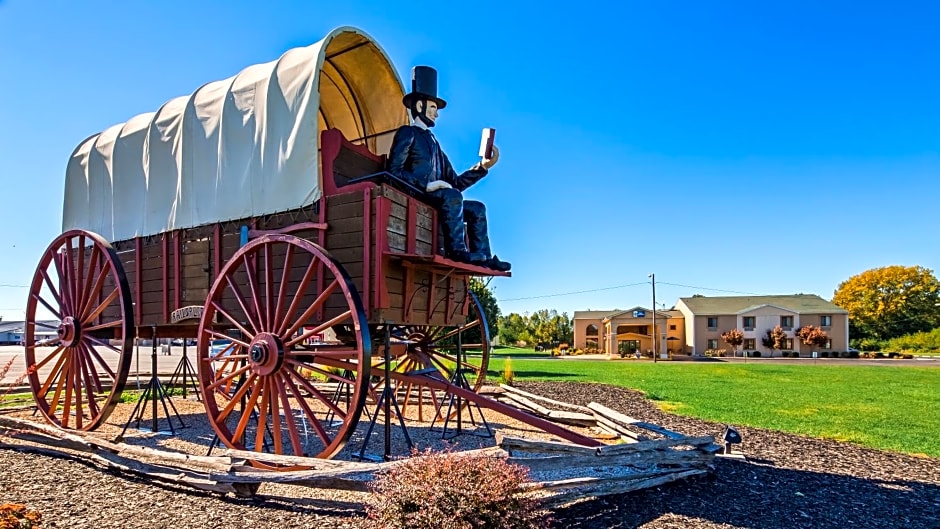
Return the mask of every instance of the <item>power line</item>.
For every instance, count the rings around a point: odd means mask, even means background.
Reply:
[[[657,283],[673,286],[702,290],[731,293],[738,294],[749,295],[753,295],[757,296],[762,294],[729,290],[718,289],[680,284],[671,283],[667,282],[660,281]]]
[[[642,285],[649,285],[650,281],[641,282],[586,290],[562,293],[558,293],[534,296],[504,299],[500,299],[501,302],[549,298],[611,290]],[[746,295],[762,295],[757,293],[711,288],[659,281],[658,284],[701,290]]]
[[[22,285],[4,284],[0,284],[0,287],[9,288],[29,288],[29,286],[27,285]]]
[[[535,296],[505,299],[501,299],[498,301],[512,301],[536,299],[556,297],[587,293],[610,290],[634,286],[650,284],[648,282],[640,282],[634,283],[594,289],[563,293],[559,293]]]

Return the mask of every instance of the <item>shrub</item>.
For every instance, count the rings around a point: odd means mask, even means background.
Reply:
[[[514,379],[514,373],[512,365],[511,357],[507,356],[504,362],[502,375],[501,373],[500,378],[500,383],[512,386]]]
[[[819,357],[824,358],[828,358],[829,356],[829,352],[827,351],[823,351],[819,353]]]
[[[753,357],[758,358],[762,356],[762,355],[761,351],[753,351],[751,354]]]
[[[15,504],[7,503],[0,505],[0,529],[25,529],[38,528],[41,521],[41,514],[37,511],[29,509],[25,506],[20,504]]]
[[[527,469],[497,458],[477,457],[452,452],[434,453],[428,450],[421,453],[414,452],[413,457],[378,477],[371,485],[373,493],[366,508],[372,526],[385,529],[431,529],[445,526],[456,529],[519,529],[547,527],[549,521],[536,500],[518,495],[527,476]]]

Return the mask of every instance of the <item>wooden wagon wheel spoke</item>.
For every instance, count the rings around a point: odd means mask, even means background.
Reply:
[[[248,254],[243,254],[242,259],[244,262],[244,267],[247,272],[246,274],[251,301],[254,309],[253,313],[248,310],[243,306],[243,309],[256,332],[262,332],[268,330],[264,320],[264,312],[261,308],[259,299],[261,295],[255,281],[256,268],[253,263],[249,259]]]
[[[66,428],[93,430],[106,420],[118,402],[129,372],[133,342],[133,313],[129,287],[120,260],[112,247],[98,235],[82,230],[72,230],[62,234],[51,243],[42,256],[32,281],[27,302],[25,333],[25,354],[30,386],[39,411],[50,423]],[[59,319],[56,323],[43,321],[51,316]],[[98,348],[107,349],[108,355],[102,356]],[[110,380],[102,381],[101,372],[106,373]],[[53,329],[56,337],[48,338],[48,331]],[[54,363],[51,371],[46,371],[50,363]],[[56,346],[50,352],[48,345]]]
[[[296,401],[299,405],[303,414],[313,427],[320,441],[324,445],[329,445],[331,441],[330,436],[326,431],[317,416],[312,410],[297,386],[288,377],[283,377],[285,383],[291,391]]]
[[[279,321],[283,321],[282,326],[277,329],[277,334],[282,336],[286,333],[288,328],[293,320],[293,317],[300,305],[306,294],[308,287],[311,283],[317,268],[315,259],[311,259],[307,266],[303,277],[299,285],[299,289],[294,295],[290,305],[284,315]]]
[[[93,380],[95,390],[100,393],[104,389],[97,371],[94,364],[94,359],[87,344],[82,343],[80,348],[83,370],[89,377],[86,382],[86,386],[91,387],[91,383]],[[94,401],[93,394],[90,395]]]
[[[59,306],[63,306],[64,304],[56,286],[53,283],[49,276],[48,271],[44,269],[37,270],[44,280],[44,287],[52,296],[56,305]],[[38,294],[36,294],[38,300],[57,317],[61,319],[62,318],[61,314],[48,303],[42,299],[38,298]]]
[[[87,323],[94,317],[89,317],[91,310],[91,305],[99,296],[104,287],[109,271],[107,267],[102,267],[98,273],[93,285],[88,287],[87,297],[78,306],[78,311],[81,316],[82,323]],[[83,287],[83,292],[86,290]]]
[[[340,384],[351,384],[353,380],[345,378],[319,365],[289,360],[286,362],[300,370],[304,370],[321,375],[329,380],[331,380]]]
[[[294,335],[304,322],[309,320],[323,305],[323,304],[339,285],[339,279],[334,279],[318,296],[308,307],[300,317],[284,331],[279,335],[289,337]],[[347,312],[342,319],[348,316]]]
[[[99,267],[99,257],[101,254],[96,247],[92,247],[90,259],[87,270],[89,272],[87,276],[83,275],[83,280],[84,286],[79,297],[82,308],[87,304],[93,295],[93,290],[92,283],[86,278],[90,278],[93,272],[97,270],[106,270],[106,267]],[[79,248],[84,248],[84,237],[81,237]],[[83,261],[84,252],[80,252],[80,261]],[[81,262],[78,268],[85,270],[84,266]]]
[[[224,276],[228,284],[228,288],[234,296],[252,331],[245,329],[239,320],[232,316],[224,309],[220,306],[215,307],[219,314],[228,319],[230,323],[236,326],[245,336],[250,338],[260,331],[260,325],[254,320],[253,315],[245,302],[245,298],[233,277],[229,276]]]
[[[197,345],[199,380],[209,421],[223,443],[232,448],[285,454],[329,457],[340,451],[354,431],[369,389],[371,346],[364,311],[352,281],[339,264],[321,248],[307,240],[288,235],[264,235],[241,247],[220,271],[209,292],[200,322]],[[341,345],[305,346],[304,341],[338,326],[354,329],[352,338]],[[209,347],[215,338],[233,340],[224,354],[214,354]],[[324,387],[348,387],[349,400],[335,399]],[[241,337],[229,338],[225,329],[234,329],[242,333]],[[357,376],[338,374],[354,370]],[[326,383],[307,380],[310,375]],[[256,462],[256,467],[273,468]],[[240,293],[239,284],[248,286]],[[229,389],[238,388],[229,396]]]
[[[48,302],[39,295],[31,295],[31,298],[43,305],[50,313],[60,320],[64,318],[63,317],[59,309],[55,308]],[[59,303],[61,307],[61,302],[59,302]]]

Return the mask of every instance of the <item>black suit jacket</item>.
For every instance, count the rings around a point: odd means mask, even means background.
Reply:
[[[396,176],[424,191],[430,181],[443,180],[462,192],[487,174],[487,170],[478,165],[458,175],[436,140],[429,131],[412,125],[407,125],[398,129],[394,137],[388,160],[388,171]]]

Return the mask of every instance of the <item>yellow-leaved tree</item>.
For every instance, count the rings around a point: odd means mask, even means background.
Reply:
[[[832,302],[849,311],[850,333],[853,338],[867,338],[888,339],[916,332],[927,331],[940,326],[940,283],[931,270],[920,266],[907,266],[894,265],[868,270],[852,277],[840,284],[835,292]]]

